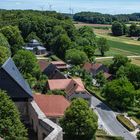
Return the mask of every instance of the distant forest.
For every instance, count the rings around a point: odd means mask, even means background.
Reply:
[[[86,23],[101,24],[112,24],[112,22],[116,21],[123,22],[127,23],[131,21],[140,21],[140,13],[126,14],[110,15],[112,14],[105,14],[94,12],[79,12],[81,13],[76,13],[73,17],[75,21],[86,22]]]

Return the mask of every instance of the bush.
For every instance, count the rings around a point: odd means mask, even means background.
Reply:
[[[117,119],[124,127],[130,131],[135,131],[135,127],[128,119],[123,116],[125,115],[117,115]]]
[[[128,116],[136,116],[137,113],[132,111],[128,111],[130,112],[127,112]]]
[[[140,132],[138,132],[137,135],[137,139],[140,140]]]
[[[140,118],[140,111],[138,111],[136,115],[137,118]]]
[[[123,137],[119,137],[106,135],[99,135],[95,137],[98,138],[102,140],[124,140],[124,138]]]

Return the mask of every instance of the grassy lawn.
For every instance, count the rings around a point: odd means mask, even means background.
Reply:
[[[140,55],[140,45],[138,46],[139,45],[134,45],[128,44],[121,42],[110,40],[108,40],[108,43],[111,48],[115,48],[129,52],[127,53],[129,54]]]
[[[113,56],[119,54],[123,55],[124,56],[140,55],[140,41],[133,40],[132,38],[124,36],[119,37],[115,37],[111,35],[111,30],[106,28],[111,28],[111,25],[105,25],[95,24],[81,23],[77,23],[79,24],[75,24],[76,28],[78,28],[84,26],[89,26],[93,27],[93,29],[95,33],[97,36],[98,37],[103,37],[107,38],[109,46],[110,46],[110,50],[107,52],[106,52],[105,56]],[[103,60],[97,60],[97,62],[100,62],[105,64],[109,64],[113,61],[110,59],[107,59]],[[132,60],[132,64],[134,64],[140,66],[140,59],[136,58],[135,58],[133,59]],[[96,50],[95,55],[100,57],[100,53],[99,50]]]
[[[140,58],[134,58],[136,59],[131,59],[131,63],[136,65],[139,66],[140,66]]]
[[[122,115],[118,115],[117,118],[120,123],[127,129],[130,131],[134,131],[135,129],[134,125],[131,123],[131,121],[126,118]]]
[[[124,140],[120,137],[110,136],[109,135],[108,136],[106,132],[100,129],[98,129],[96,133],[96,140]]]
[[[89,92],[94,96],[95,96],[102,101],[105,102],[105,98],[103,98],[101,94],[101,90],[95,87],[86,87],[87,91]]]

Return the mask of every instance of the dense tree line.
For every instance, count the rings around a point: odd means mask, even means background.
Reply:
[[[100,24],[112,24],[112,22],[117,21],[128,23],[130,21],[140,21],[140,13],[126,14],[113,15],[109,14],[105,14],[94,12],[79,12],[81,13],[76,13],[73,17],[75,21],[85,22],[89,23]]]
[[[112,34],[115,36],[119,36],[126,35],[132,37],[139,37],[140,35],[140,26],[138,26],[138,25],[134,23],[129,26],[131,27],[127,27],[125,24],[125,23],[120,22],[116,21],[114,23],[113,21],[112,28]]]
[[[29,10],[25,11],[17,10],[9,10],[11,11],[4,10],[0,10],[0,46],[5,48],[0,52],[2,57],[0,62],[3,63],[11,55],[20,71],[24,77],[29,83],[31,87],[35,87],[36,90],[43,91],[43,86],[45,83],[45,76],[41,74],[37,61],[35,57],[32,53],[23,50],[23,46],[24,46],[26,42],[30,41],[32,39],[36,39],[40,41],[48,50],[50,50],[63,60],[67,60],[67,62],[71,62],[74,65],[79,65],[84,63],[87,61],[94,61],[94,55],[96,48],[100,51],[102,56],[104,56],[105,52],[109,50],[107,40],[103,38],[97,39],[94,33],[92,28],[86,26],[76,29],[71,19],[65,16],[55,12],[42,11],[35,11]]]

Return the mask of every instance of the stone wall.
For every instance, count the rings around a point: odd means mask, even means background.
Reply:
[[[28,102],[14,102],[18,109],[21,115],[21,117],[28,117]]]
[[[38,140],[63,140],[63,135],[62,128],[47,118],[46,117],[44,113],[43,113],[35,102],[36,101],[33,101],[28,104],[29,120],[32,125],[34,130],[36,133],[38,137]]]

